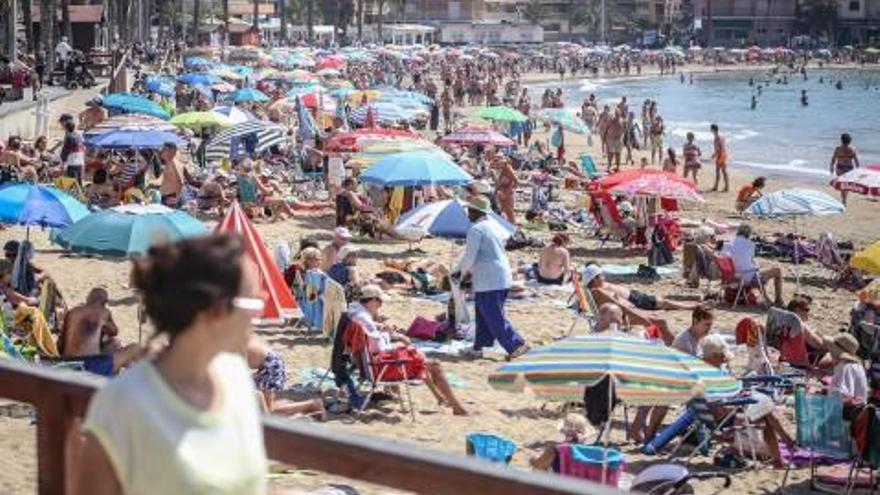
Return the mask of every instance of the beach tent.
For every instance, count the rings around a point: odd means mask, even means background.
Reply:
[[[268,249],[257,231],[236,201],[228,210],[224,218],[215,229],[215,233],[233,233],[243,237],[247,252],[258,268],[259,276],[259,285],[266,305],[259,323],[268,324],[279,324],[288,319],[300,317],[301,311],[290,289],[285,282],[282,274],[275,264],[272,254]]]

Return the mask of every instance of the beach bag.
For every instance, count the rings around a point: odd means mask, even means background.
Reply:
[[[443,325],[442,323],[430,320],[420,316],[417,316],[409,327],[406,333],[407,336],[412,338],[424,340],[434,340]]]
[[[391,382],[407,380],[423,380],[426,375],[425,359],[418,349],[411,347],[398,347],[391,351],[386,351],[374,355],[372,361],[373,375],[378,382],[381,374],[381,382]]]

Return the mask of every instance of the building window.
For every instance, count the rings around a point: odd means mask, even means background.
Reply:
[[[860,9],[860,3],[858,0],[854,0],[849,2],[849,10],[852,11],[859,11]]]

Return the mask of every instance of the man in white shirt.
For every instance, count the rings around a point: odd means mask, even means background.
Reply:
[[[69,43],[67,37],[62,37],[58,44],[56,46],[55,51],[57,58],[60,63],[62,70],[66,69],[67,62],[73,49]]]
[[[784,306],[782,295],[782,271],[777,267],[764,270],[760,270],[755,261],[755,254],[756,246],[750,239],[752,232],[751,226],[742,223],[737,230],[737,234],[734,240],[725,247],[724,253],[732,259],[737,277],[750,285],[756,285],[760,280],[760,286],[765,298],[768,298],[765,287],[768,281],[773,281],[774,291],[774,303],[778,306]]]

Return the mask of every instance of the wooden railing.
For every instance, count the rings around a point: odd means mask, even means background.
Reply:
[[[601,495],[616,493],[611,489],[588,482],[486,463],[468,458],[423,449],[391,440],[339,431],[324,426],[267,416],[263,421],[267,453],[270,459],[296,466],[412,492],[439,495],[556,495],[592,494]],[[0,397],[33,405],[37,412],[38,494],[64,495],[70,493],[71,468],[68,441],[77,432],[78,420],[83,417],[91,396],[100,385],[102,380],[86,374],[52,369],[0,359]]]

